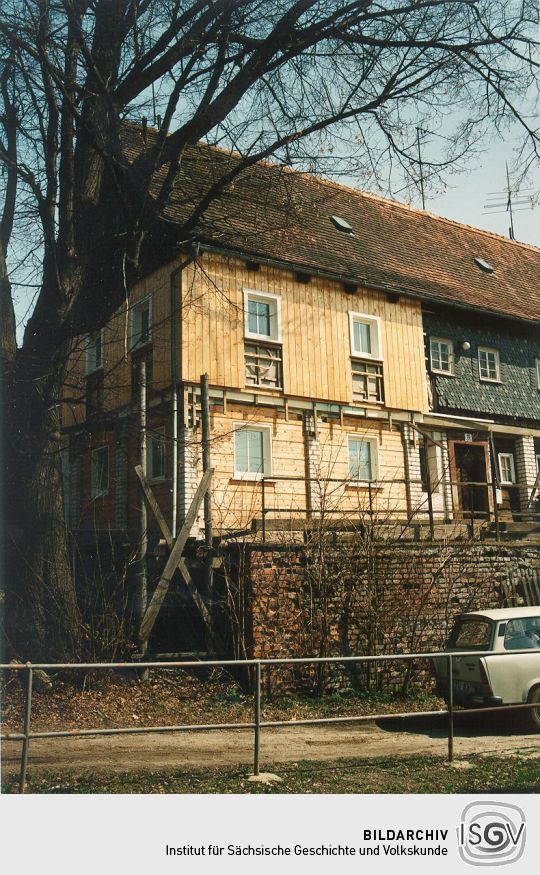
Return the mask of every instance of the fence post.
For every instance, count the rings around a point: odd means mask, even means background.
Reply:
[[[261,490],[262,512],[262,537],[263,543],[266,543],[266,503],[265,484],[265,480],[264,475],[261,479]]]
[[[254,758],[253,775],[259,776],[260,750],[260,734],[261,712],[261,666],[260,662],[256,662],[255,667],[255,687],[254,710]]]
[[[19,793],[24,794],[25,792],[28,757],[30,728],[31,724],[31,709],[32,699],[33,677],[33,670],[30,663],[26,665],[28,674],[24,718],[24,726],[23,730],[24,734],[23,744],[21,756],[21,765],[19,783]]]
[[[453,710],[453,673],[452,654],[448,654],[448,659],[448,761],[452,763],[454,752],[454,733]]]

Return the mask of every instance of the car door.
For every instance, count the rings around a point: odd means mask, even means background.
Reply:
[[[494,650],[499,652],[486,657],[485,663],[494,696],[500,696],[504,704],[525,702],[532,683],[540,679],[540,611],[537,617],[518,617],[499,624]]]

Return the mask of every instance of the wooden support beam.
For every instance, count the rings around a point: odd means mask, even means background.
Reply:
[[[140,637],[141,643],[147,642],[154,624],[164,600],[174,573],[178,567],[191,594],[204,617],[203,609],[210,621],[207,609],[190,576],[182,556],[183,551],[203,499],[210,486],[213,469],[209,469],[202,477],[185,519],[184,523],[172,548],[164,570],[158,583],[140,626]],[[185,573],[189,580],[189,584],[186,580]],[[161,514],[163,522],[169,530]],[[164,537],[168,540],[163,529]]]

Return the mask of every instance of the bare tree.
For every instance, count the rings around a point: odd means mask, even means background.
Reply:
[[[534,85],[537,66],[532,53],[536,3],[495,0],[396,0],[382,6],[342,0],[189,0],[5,0],[0,18],[1,158],[4,182],[0,250],[2,294],[2,342],[6,374],[6,502],[11,532],[8,573],[8,603],[14,647],[30,657],[77,653],[77,605],[67,554],[62,511],[58,416],[67,359],[75,339],[102,326],[122,302],[139,272],[148,240],[193,240],[202,216],[225,188],[260,160],[273,155],[285,163],[313,170],[342,158],[341,168],[381,179],[394,162],[416,179],[415,125],[438,124],[452,108],[459,108],[459,124],[449,154],[423,162],[433,175],[468,151],[489,122],[498,127],[513,119],[522,127],[530,158],[537,153],[538,139],[519,101]],[[191,203],[184,220],[172,230],[166,215],[176,179],[190,145],[203,138],[238,150],[240,156]],[[7,255],[19,282],[36,283],[35,306],[17,350]],[[126,122],[151,112],[160,117],[159,131],[141,138],[137,150],[131,150]],[[29,270],[38,259],[38,278]]]

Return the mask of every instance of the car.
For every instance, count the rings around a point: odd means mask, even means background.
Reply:
[[[528,703],[538,703],[538,707],[523,712],[532,728],[540,731],[540,606],[507,608],[472,612],[459,615],[455,620],[446,649],[448,653],[473,652],[468,655],[454,657],[452,661],[452,687],[454,704],[472,708]],[[436,657],[434,664],[438,692],[448,703],[448,660]],[[474,651],[484,652],[476,657]]]

